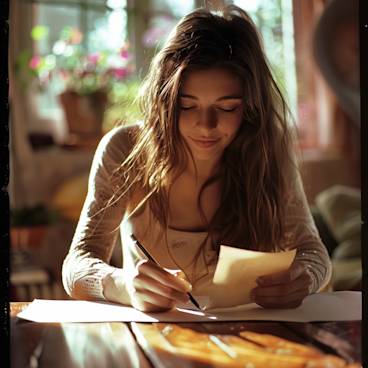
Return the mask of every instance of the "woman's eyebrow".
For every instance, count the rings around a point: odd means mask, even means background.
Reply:
[[[179,97],[184,98],[188,98],[197,100],[198,98],[192,95],[186,94],[180,94]]]
[[[240,99],[241,101],[242,97],[243,96],[237,95],[226,95],[228,96],[223,96],[217,99],[216,101],[227,100]]]
[[[238,99],[242,99],[242,96],[238,95],[227,95],[220,97],[215,101],[229,100]],[[178,97],[184,98],[188,98],[197,100],[199,99],[195,96],[187,94],[180,94],[180,96]]]

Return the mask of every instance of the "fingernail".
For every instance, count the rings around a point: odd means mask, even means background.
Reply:
[[[185,290],[183,291],[190,292],[192,289],[192,285],[187,281],[183,279],[181,279],[180,278],[181,284],[184,288]]]
[[[186,281],[185,280],[185,285],[187,288],[188,292],[191,292],[192,290],[192,285]]]
[[[173,276],[177,277],[180,280],[182,284],[185,288],[185,291],[190,292],[192,290],[192,286],[186,278],[185,274],[181,271],[180,271]]]

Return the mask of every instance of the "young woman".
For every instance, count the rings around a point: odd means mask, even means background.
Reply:
[[[298,306],[307,295],[321,290],[329,281],[331,268],[327,252],[319,237],[308,208],[292,150],[292,139],[285,102],[270,72],[256,29],[249,16],[237,6],[228,6],[220,12],[196,10],[182,19],[152,63],[141,94],[144,121],[142,125],[115,128],[102,139],[96,152],[90,175],[88,193],[70,250],[63,264],[63,282],[68,294],[77,299],[102,299],[129,305],[144,311],[160,311],[172,308],[176,303],[188,301],[188,290],[195,296],[207,296],[209,306],[216,307],[212,281],[220,244],[247,249],[273,252],[296,248],[297,256],[288,271],[261,277],[252,292],[253,301],[266,308],[292,308]],[[114,268],[108,264],[120,229],[123,249],[123,268]],[[160,265],[148,260],[131,239],[132,233]]]

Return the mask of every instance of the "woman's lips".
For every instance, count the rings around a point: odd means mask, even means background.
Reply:
[[[198,146],[204,148],[208,148],[213,146],[221,139],[201,139],[189,138]]]

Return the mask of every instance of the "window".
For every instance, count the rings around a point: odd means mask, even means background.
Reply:
[[[233,3],[247,11],[257,26],[262,36],[264,43],[264,48],[272,69],[273,74],[287,101],[294,118],[296,118],[297,102],[297,93],[295,69],[293,23],[292,4],[292,0],[234,0]]]
[[[79,50],[87,54],[102,53],[108,50],[116,50],[125,43],[129,46],[129,50],[132,69],[137,81],[128,92],[132,96],[135,92],[139,81],[146,73],[151,57],[180,18],[193,9],[195,5],[194,0],[182,2],[175,0],[143,0],[139,1],[127,0],[67,0],[61,1],[39,0],[32,0],[33,6],[33,26],[42,26],[47,31],[47,35],[33,43],[33,54],[42,56],[68,53],[60,39],[65,38],[65,32],[74,32],[76,38],[80,37],[78,50],[73,46],[77,58]],[[63,120],[63,112],[60,106],[58,97],[65,89],[65,84],[62,78],[46,71],[44,78],[47,82],[42,90],[35,94],[37,109],[40,117]],[[114,86],[115,100],[119,99],[122,93],[127,94],[126,90],[120,90]],[[106,114],[110,120],[115,120],[116,112]],[[108,121],[107,130],[113,126],[114,122]],[[49,58],[47,62],[53,64],[54,60]]]
[[[74,1],[70,0],[68,1],[34,1],[33,10],[34,17],[33,26],[41,25],[48,31],[47,36],[36,42],[33,47],[34,54],[45,55],[59,54],[63,52],[67,54],[69,50],[63,50],[64,45],[59,40],[66,36],[65,32],[74,32],[76,37],[81,37],[79,48],[89,54],[118,49],[127,40],[127,25],[126,0],[94,0]],[[60,116],[61,112],[57,97],[65,87],[60,78],[54,76],[43,92],[37,95],[38,99],[37,103],[40,116],[47,117],[51,117]]]
[[[80,45],[87,53],[100,52],[107,49],[113,50],[121,46],[123,42],[127,41],[134,60],[135,68],[135,74],[139,80],[145,75],[151,58],[180,18],[195,8],[204,4],[208,7],[212,2],[193,0],[184,1],[172,0],[70,0],[58,1],[42,0],[33,0],[34,25],[42,25],[48,28],[49,34],[42,42],[38,42],[36,51],[44,55],[55,51],[55,45],[66,26],[80,31],[82,38]],[[266,53],[270,62],[273,73],[288,102],[289,106],[295,118],[296,112],[296,87],[293,34],[292,0],[234,0],[233,3],[245,9],[251,16],[262,34]],[[62,118],[62,111],[59,104],[58,97],[65,87],[61,80],[54,78],[43,93],[38,94],[38,109],[41,116]],[[217,1],[217,3],[224,3],[227,1]]]

